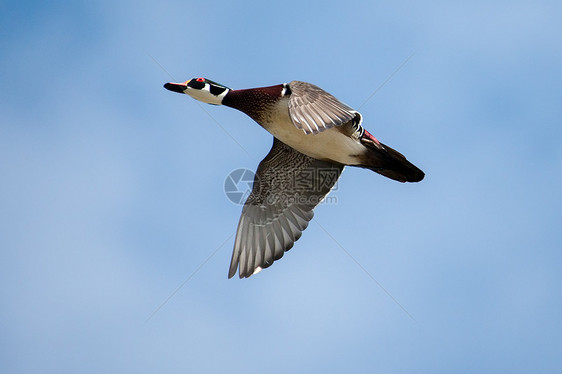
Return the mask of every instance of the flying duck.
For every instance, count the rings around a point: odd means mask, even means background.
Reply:
[[[300,237],[313,217],[313,210],[329,192],[336,182],[345,166],[354,166],[369,169],[399,182],[420,182],[424,177],[424,173],[410,162],[400,153],[382,143],[362,127],[362,115],[317,86],[309,83],[298,81],[266,87],[234,90],[206,78],[195,78],[182,83],[167,83],[163,86],[170,91],[187,94],[197,100],[214,105],[225,105],[242,111],[273,135],[273,145],[269,153],[260,163],[257,169],[252,190],[243,207],[237,230],[228,276],[232,278],[238,270],[239,278],[246,278],[270,266],[284,255]]]

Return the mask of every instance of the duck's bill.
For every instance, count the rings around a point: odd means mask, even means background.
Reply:
[[[180,93],[184,93],[184,92],[187,88],[187,82],[180,83],[176,83],[170,82],[165,84],[164,83],[164,88],[173,92]]]

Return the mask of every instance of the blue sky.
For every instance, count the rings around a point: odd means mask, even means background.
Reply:
[[[286,1],[273,3],[172,1],[167,3],[98,1],[1,4],[0,191],[0,372],[31,373],[339,372],[419,373],[558,372],[562,369],[562,254],[562,106],[562,27],[559,21],[562,7],[558,1],[434,2],[397,1],[391,5],[352,1],[340,3]],[[271,147],[271,136],[243,114],[229,108],[205,106],[206,113],[191,98],[164,91],[162,83],[204,76],[233,88],[247,88],[300,80],[313,82],[362,112],[365,127],[383,142],[396,148],[427,173],[420,184],[399,184],[366,170],[347,168],[334,195],[338,202],[317,207],[315,218],[295,247],[276,265],[247,280],[226,278],[240,207],[230,202],[222,191],[226,175],[238,168],[254,169]],[[412,59],[366,103],[360,105],[413,53]]]

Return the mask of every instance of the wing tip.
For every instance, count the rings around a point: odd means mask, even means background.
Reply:
[[[238,269],[238,263],[234,264],[232,261],[231,263],[228,274],[228,279],[231,279],[236,273]]]
[[[258,266],[250,273],[251,272],[243,273],[242,271],[238,271],[239,277],[241,279],[250,277],[260,272],[265,268],[269,266],[261,267],[263,266]],[[229,271],[228,275],[228,279],[229,279],[233,278],[236,274],[238,269],[236,268],[232,269],[232,267]]]

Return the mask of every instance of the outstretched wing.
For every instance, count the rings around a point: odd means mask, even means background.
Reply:
[[[307,134],[315,134],[335,126],[339,126],[345,124],[357,116],[359,113],[341,102],[333,96],[315,85],[309,83],[298,81],[293,81],[288,84],[291,91],[288,105],[290,118],[296,127],[303,130]]]
[[[303,154],[274,138],[272,149],[258,166],[252,191],[244,205],[238,227],[229,272],[229,278],[233,277],[238,269],[240,278],[249,277],[260,270],[268,267],[283,256],[284,252],[289,250],[299,238],[313,216],[313,210],[335,185],[344,166],[314,159]]]

